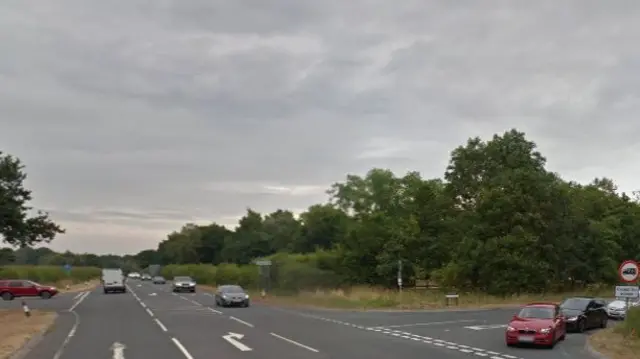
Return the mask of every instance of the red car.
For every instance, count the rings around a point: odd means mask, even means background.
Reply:
[[[531,303],[522,308],[518,314],[514,315],[512,319],[509,323],[505,334],[505,338],[507,346],[512,346],[520,344],[541,345],[549,347],[554,347],[557,342],[565,339],[566,335],[566,321],[560,310],[559,305],[552,303]]]
[[[58,294],[57,288],[50,286],[44,286],[28,280],[0,280],[0,297],[5,300],[12,300],[17,297],[40,297],[44,299],[49,299]]]

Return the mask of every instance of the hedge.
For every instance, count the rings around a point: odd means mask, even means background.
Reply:
[[[623,335],[628,338],[640,341],[640,307],[633,307],[628,310],[627,315],[625,320],[615,327],[615,331]]]
[[[169,265],[162,268],[162,275],[170,279],[175,276],[191,276],[197,283],[214,286],[225,284],[238,284],[246,288],[255,289],[268,284],[271,289],[289,292],[327,288],[336,288],[344,284],[343,280],[336,272],[338,265],[337,257],[331,252],[320,251],[312,254],[294,254],[280,253],[264,258],[272,261],[268,283],[261,277],[259,267],[254,264],[247,265],[223,264],[216,266],[207,264]]]
[[[68,275],[61,266],[43,266],[17,265],[15,266],[0,266],[0,279],[26,279],[45,284],[51,284],[69,280],[74,283],[78,282],[82,282],[94,279],[99,278],[101,273],[101,269],[96,267],[73,267]]]

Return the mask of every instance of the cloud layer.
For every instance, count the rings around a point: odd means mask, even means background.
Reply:
[[[630,0],[607,3],[591,0],[516,2],[338,0],[308,1],[119,0],[107,2],[71,0],[52,0],[35,6],[25,1],[7,0],[0,15],[0,149],[18,155],[28,165],[29,185],[35,191],[37,207],[48,209],[69,231],[52,245],[57,249],[98,252],[134,252],[155,245],[167,232],[187,221],[216,220],[230,225],[249,206],[265,212],[281,207],[299,210],[325,198],[323,189],[343,176],[381,166],[400,171],[419,170],[427,176],[442,176],[450,151],[471,136],[486,136],[514,127],[525,130],[547,156],[552,169],[571,179],[587,181],[596,176],[611,176],[626,191],[637,189],[640,124],[636,119],[640,106],[640,21],[640,4]]]

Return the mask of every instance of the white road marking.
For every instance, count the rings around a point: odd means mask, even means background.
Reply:
[[[162,322],[161,322],[157,319],[155,319],[156,324],[165,332],[169,331],[168,330],[163,324]]]
[[[223,314],[222,312],[209,307],[206,308],[209,310],[217,314]]]
[[[241,351],[252,351],[252,348],[249,347],[239,341],[240,340],[245,336],[242,334],[235,333],[231,332],[228,333],[230,334],[222,336],[225,340]]]
[[[252,324],[247,322],[232,316],[229,317],[229,318],[238,322],[245,325],[253,328],[255,326]]]
[[[505,328],[508,326],[505,324],[494,324],[492,325],[486,325],[470,326],[466,326],[463,328],[474,330],[481,330],[496,329]]]
[[[173,342],[187,359],[193,359],[193,357],[191,355],[187,350],[180,342],[179,340],[174,337],[170,339],[173,341]]]
[[[125,359],[124,354],[124,349],[126,349],[126,346],[118,342],[114,342],[110,349],[112,350],[113,354],[113,359]]]
[[[72,312],[73,312],[78,305],[91,293],[89,292],[84,292],[82,296],[80,296],[78,300],[70,307],[69,311]]]
[[[454,321],[443,321],[435,322],[413,323],[411,324],[393,325],[374,327],[377,328],[402,328],[406,327],[423,326],[442,325],[449,324],[464,323],[473,322],[477,322],[477,320],[458,320]]]
[[[154,317],[154,315],[152,311],[150,309],[146,308],[146,312],[151,316]]]
[[[270,334],[275,337],[295,345],[313,352],[319,352],[319,350],[313,348],[295,341],[291,339],[281,336],[272,332]]]
[[[75,300],[79,298],[79,297],[85,293],[86,292],[80,292],[76,294],[73,298],[73,300]]]

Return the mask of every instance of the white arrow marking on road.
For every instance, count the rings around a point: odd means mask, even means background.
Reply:
[[[152,294],[149,294],[149,296],[155,296],[158,294],[154,293],[150,293]]]
[[[252,348],[249,347],[238,341],[239,340],[241,340],[244,336],[243,334],[233,333],[234,332],[229,332],[229,334],[223,336],[224,339],[241,351],[252,351]]]
[[[113,359],[125,359],[124,354],[124,350],[126,346],[118,342],[116,342],[111,346],[111,350],[113,351]]]

